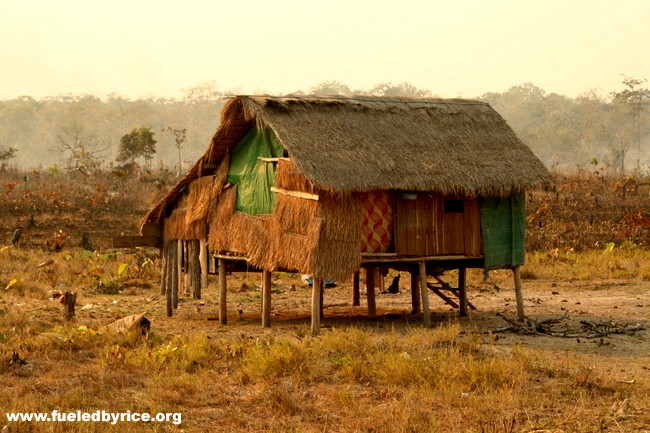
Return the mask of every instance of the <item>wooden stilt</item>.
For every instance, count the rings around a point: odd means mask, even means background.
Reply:
[[[320,295],[322,284],[322,278],[314,276],[313,278],[312,291],[311,319],[311,333],[314,337],[319,334],[320,325],[321,293]]]
[[[524,303],[523,299],[522,288],[521,273],[520,266],[516,266],[512,268],[514,277],[515,293],[516,297],[517,311],[517,315],[519,319],[525,319],[524,307]]]
[[[160,290],[160,294],[164,296],[166,294],[167,274],[167,270],[168,256],[167,258],[169,248],[168,243],[165,242],[160,250],[161,250],[160,259],[161,273]]]
[[[459,268],[458,281],[458,290],[459,308],[460,316],[467,316],[468,310],[468,302],[466,286],[466,268]]]
[[[179,240],[177,242],[177,257],[176,261],[177,271],[177,277],[178,281],[176,285],[177,292],[182,292],[183,287],[184,283],[183,268],[183,241]]]
[[[360,306],[360,271],[355,271],[353,277],[353,306]]]
[[[172,241],[167,243],[167,256],[166,287],[166,308],[167,316],[171,317],[173,313],[173,297],[174,287],[178,282],[176,274],[177,268],[176,262],[177,250],[176,242]]]
[[[266,328],[271,326],[270,319],[271,321],[271,302],[272,280],[272,272],[264,270],[263,273],[262,296],[262,326]]]
[[[201,239],[199,242],[199,255],[200,267],[201,279],[200,286],[203,290],[203,288],[207,288],[208,284],[208,276],[209,272],[208,267],[208,258],[207,243],[206,239]]]
[[[182,250],[180,247],[180,242],[182,241],[177,241],[177,245],[175,253],[173,257],[172,265],[173,271],[173,276],[171,288],[171,300],[173,309],[178,309],[178,302],[179,290],[181,286],[182,282],[182,267],[181,269]]]
[[[324,318],[324,281],[322,278],[320,282],[320,287],[319,292],[320,290],[320,313],[319,311],[321,322]]]
[[[426,263],[423,261],[419,261],[419,278],[421,297],[423,313],[424,324],[427,326],[431,326],[431,318],[429,306],[428,290],[427,286]]]
[[[376,266],[368,266],[366,269],[366,289],[367,293],[368,315],[371,318],[376,318],[376,301],[375,284]]]
[[[75,309],[77,292],[72,292],[66,291],[61,297],[60,303],[64,305],[64,319],[68,321],[72,320],[75,316]]]
[[[222,326],[227,324],[227,291],[226,268],[226,263],[225,259],[220,258],[218,261],[219,283],[219,322]]]
[[[194,299],[201,299],[201,274],[200,251],[200,242],[197,240],[189,241],[189,272],[192,291],[192,295]]]
[[[411,280],[411,284],[410,289],[411,287],[412,309],[412,314],[419,314],[421,310],[420,305],[420,292],[418,272],[412,271],[410,273]]]

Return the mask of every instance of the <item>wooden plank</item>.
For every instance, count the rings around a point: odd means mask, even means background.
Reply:
[[[432,254],[435,255],[443,254],[445,250],[444,225],[444,203],[442,194],[436,193],[434,203],[435,239],[435,246],[434,250]]]
[[[218,260],[219,284],[219,322],[222,326],[227,324],[227,290],[226,267],[226,260],[220,257]]]
[[[406,231],[408,222],[406,212],[406,201],[400,197],[400,194],[395,194],[394,230],[395,246],[395,250],[397,254],[402,255],[408,254],[408,240],[407,231]]]
[[[257,159],[260,161],[268,163],[276,163],[282,160],[283,161],[290,161],[290,158],[282,157],[273,158],[271,157],[258,157]]]
[[[425,229],[424,250],[424,255],[433,255],[435,247],[435,232],[434,211],[434,202],[435,198],[432,194],[430,195],[425,195],[423,215],[423,224]]]
[[[418,198],[415,202],[414,217],[415,218],[414,223],[416,230],[415,241],[414,239],[415,247],[415,254],[426,255],[426,245],[427,229],[425,225],[426,199],[426,194],[418,194]]]
[[[417,256],[399,256],[391,258],[375,257],[371,255],[368,256],[362,253],[362,263],[367,264],[390,263],[409,263],[418,262],[423,260],[428,261],[440,261],[463,260],[468,260],[481,259],[483,256],[475,257],[470,257],[462,254],[454,255]]]
[[[117,236],[113,237],[113,248],[133,248],[141,246],[146,247],[160,247],[162,243],[162,238],[159,236],[153,236],[150,235],[146,236]]]
[[[321,295],[320,293],[322,285],[322,278],[314,276],[313,278],[312,289],[311,316],[311,332],[312,336],[316,336],[319,334],[320,324],[320,309]]]
[[[353,277],[353,306],[360,306],[360,271],[355,271]]]
[[[289,196],[300,198],[313,200],[318,201],[320,197],[316,194],[313,194],[304,192],[287,190],[280,188],[272,187],[269,189],[273,192],[278,193]]]
[[[162,235],[162,224],[160,223],[155,224],[153,223],[146,223],[142,226],[141,231],[141,235],[144,236],[148,236],[161,237]]]
[[[371,318],[376,318],[376,305],[375,282],[375,266],[366,266],[366,288],[367,294],[368,316]]]
[[[454,308],[459,308],[459,305],[450,298],[441,292],[438,287],[430,283],[427,283],[427,287],[435,294],[439,297],[447,304]]]
[[[412,308],[412,314],[419,314],[421,310],[420,305],[419,279],[417,272],[410,272],[411,281],[410,290],[411,288]]]
[[[431,325],[431,318],[429,306],[429,302],[427,286],[426,263],[423,261],[419,261],[419,278],[421,298],[422,302],[423,314],[423,318],[425,326],[430,327]]]
[[[263,272],[262,295],[262,326],[266,328],[271,327],[271,302],[272,280],[272,272],[265,270]]]
[[[173,308],[176,309],[178,308],[178,293],[182,291],[183,287],[184,280],[183,269],[183,240],[177,240],[177,273],[177,278],[178,282],[176,291],[173,295]]]

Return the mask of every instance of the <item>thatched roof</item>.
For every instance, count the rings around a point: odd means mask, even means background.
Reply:
[[[295,164],[319,189],[340,192],[355,192],[385,189],[427,191],[474,196],[502,196],[550,181],[550,175],[536,156],[518,138],[502,117],[487,103],[469,100],[390,99],[370,98],[237,96],[230,100],[223,109],[221,123],[205,155],[163,202],[173,201],[184,185],[200,174],[199,164],[217,164],[224,156],[253,125],[268,127],[273,130]],[[149,221],[158,219],[165,205],[161,202],[148,216]]]

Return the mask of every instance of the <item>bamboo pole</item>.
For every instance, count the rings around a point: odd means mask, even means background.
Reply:
[[[525,318],[524,308],[524,304],[522,290],[521,271],[520,266],[516,266],[512,268],[514,278],[515,290],[517,309],[517,315],[520,320]]]
[[[225,259],[219,258],[218,261],[219,283],[219,322],[222,326],[227,324],[227,291],[226,268],[226,263]]]
[[[412,314],[419,314],[421,310],[420,303],[420,292],[418,272],[412,271],[410,273],[411,280],[411,284],[410,288],[411,290],[412,306]]]
[[[209,272],[208,267],[208,261],[207,240],[202,238],[199,242],[199,256],[201,277],[200,288],[207,288],[208,284],[208,276]]]
[[[262,326],[266,328],[271,326],[270,319],[271,321],[271,302],[272,280],[272,272],[265,270],[263,272],[262,295]]]
[[[431,326],[431,318],[429,306],[428,290],[427,285],[426,263],[423,261],[419,261],[419,279],[421,296],[423,313],[424,324],[428,327]]]
[[[467,316],[468,312],[468,301],[466,285],[466,268],[459,268],[458,281],[458,290],[459,308],[460,316]]]
[[[376,318],[376,306],[375,283],[376,267],[371,265],[366,267],[366,283],[367,293],[368,315],[371,318]]]
[[[355,271],[353,277],[353,306],[360,306],[360,271]]]
[[[320,290],[322,282],[322,278],[314,276],[312,286],[312,294],[311,317],[311,332],[312,336],[316,336],[319,334],[320,324],[320,305],[321,299]]]

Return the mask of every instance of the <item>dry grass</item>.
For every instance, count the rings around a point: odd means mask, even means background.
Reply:
[[[560,432],[637,431],[648,422],[650,381],[641,377],[634,386],[620,383],[614,371],[576,353],[500,347],[478,333],[465,332],[454,322],[431,329],[415,327],[381,329],[362,325],[335,326],[318,338],[309,338],[298,328],[294,335],[273,333],[252,338],[236,330],[225,334],[188,329],[142,335],[110,335],[98,331],[101,319],[64,322],[57,303],[46,300],[50,290],[47,283],[33,283],[41,271],[36,266],[45,254],[14,249],[2,250],[1,275],[17,275],[21,282],[0,293],[0,406],[4,411],[103,410],[142,412],[183,412],[182,431],[335,431],[411,432],[418,431],[484,432],[556,431]],[[149,424],[108,424],[14,424],[11,431],[124,431],[166,431],[177,426]],[[643,267],[631,264],[647,257],[640,251],[612,251],[605,254],[601,252],[573,254],[574,267],[591,260],[617,261],[635,278],[644,279]],[[101,260],[107,274],[113,273],[125,259],[121,255],[106,260],[80,257],[67,261],[63,252],[59,281],[75,286],[76,272]],[[541,278],[578,275],[582,272],[551,258],[529,257],[532,271]],[[244,279],[248,287],[235,302],[259,302],[254,279]],[[28,363],[24,365],[9,365],[8,360],[14,350]],[[108,296],[120,305],[127,294]],[[128,313],[128,308],[111,313],[118,317]],[[86,294],[93,303],[100,299]],[[292,279],[291,274],[277,277]],[[154,270],[148,278],[155,280]]]

